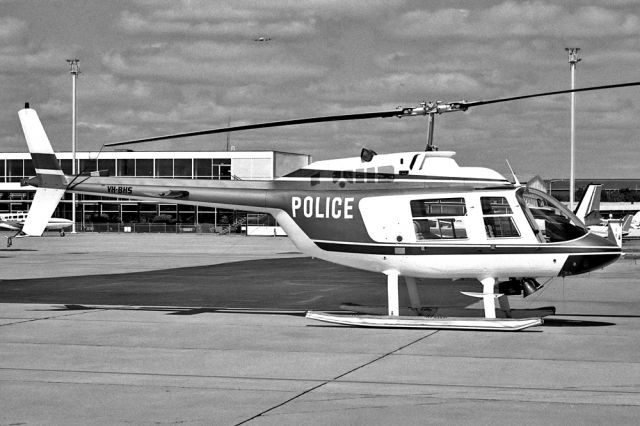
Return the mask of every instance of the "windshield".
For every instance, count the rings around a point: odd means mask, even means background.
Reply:
[[[558,242],[572,240],[580,237],[588,233],[588,229],[584,225],[574,214],[563,205],[555,199],[540,191],[528,188],[521,188],[517,193],[517,198],[529,220],[533,228],[537,233],[540,238],[547,242]]]

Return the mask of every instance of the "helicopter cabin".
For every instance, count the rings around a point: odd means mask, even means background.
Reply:
[[[529,188],[513,186],[509,188],[493,188],[465,190],[441,190],[415,195],[411,194],[394,196],[368,197],[361,200],[360,207],[368,235],[378,243],[432,244],[474,244],[478,243],[525,244],[553,243],[573,240],[586,235],[588,231],[578,218],[559,202],[542,192]]]

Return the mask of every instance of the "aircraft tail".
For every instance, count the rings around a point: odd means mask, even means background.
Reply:
[[[631,227],[631,224],[634,216],[630,214],[629,214],[625,216],[621,222],[621,226],[623,234],[623,235],[628,233]]]
[[[66,189],[67,183],[63,172],[53,150],[50,142],[35,110],[28,108],[28,103],[25,109],[19,110],[19,115],[25,137],[37,176],[37,186],[41,187],[59,189]]]
[[[589,184],[574,213],[580,219],[587,225],[595,225],[600,223],[600,203],[602,184]]]
[[[19,113],[20,119],[36,173],[36,179],[27,183],[38,186],[35,196],[21,232],[22,235],[33,236],[40,236],[44,231],[53,213],[65,191],[67,183],[63,172],[37,114],[35,110],[28,108],[28,104]]]
[[[612,242],[618,245],[618,247],[622,247],[622,228],[619,223],[609,222],[608,227],[608,234],[607,239]]]

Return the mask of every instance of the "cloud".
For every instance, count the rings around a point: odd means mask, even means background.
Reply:
[[[203,37],[220,36],[226,38],[233,36],[239,36],[248,40],[259,36],[266,35],[273,39],[289,39],[306,35],[311,35],[315,33],[313,22],[300,20],[267,22],[257,20],[241,21],[233,21],[203,22],[200,15],[197,20],[166,20],[151,16],[144,16],[138,13],[124,11],[119,19],[118,26],[129,34],[178,35],[185,37]]]
[[[230,45],[206,42],[196,43],[175,43],[155,49],[134,49],[127,51],[116,51],[105,54],[102,58],[103,65],[111,72],[117,75],[146,79],[156,78],[180,83],[207,83],[220,86],[225,86],[258,82],[267,85],[275,85],[302,79],[321,77],[324,73],[324,67],[308,63],[276,48],[264,49],[256,46]]]
[[[523,2],[507,1],[488,8],[476,8],[416,10],[410,11],[389,22],[386,27],[388,32],[396,37],[407,39],[434,38],[438,39],[457,38],[504,38],[509,36],[522,37],[600,37],[608,35],[630,35],[640,33],[640,20],[637,14],[625,11],[593,6],[566,7],[559,4],[542,1],[531,1]]]
[[[380,19],[385,19],[389,9],[388,1],[380,0],[341,0],[275,1],[237,0],[233,2],[200,0],[167,1],[159,0],[141,0],[135,2],[139,10],[127,10],[122,12],[117,24],[119,28],[132,35],[176,36],[190,38],[217,37],[225,39],[241,37],[247,39],[265,36],[280,40],[292,40],[302,37],[310,37],[319,33],[318,23],[324,21],[336,23],[345,20],[363,21],[376,16]],[[398,7],[405,2],[397,2]]]
[[[312,16],[324,18],[340,19],[345,17],[359,19],[369,18],[373,15],[388,13],[389,3],[385,0],[308,0],[304,1],[294,0],[237,0],[230,2],[223,0],[214,1],[210,0],[136,0],[134,3],[151,13],[156,17],[166,20],[239,20],[274,19],[286,16]],[[405,1],[396,1],[394,7],[401,7]]]
[[[27,23],[19,19],[8,16],[6,17],[0,17],[0,45],[5,44],[12,43],[19,39],[23,38],[25,36],[27,29]]]
[[[435,93],[467,93],[478,88],[479,82],[467,74],[459,72],[426,72],[424,73],[390,73],[375,77],[366,78],[355,81],[349,81],[339,84],[331,80],[326,80],[309,86],[306,91],[310,95],[318,99],[322,99],[326,101],[342,101],[352,103],[370,103],[402,101],[417,102],[424,101],[425,96],[431,96]]]
[[[15,111],[28,99],[39,110],[51,138],[67,148],[70,132],[70,80],[65,58],[78,55],[83,73],[78,81],[79,135],[83,148],[98,148],[101,142],[226,126],[229,117],[234,125],[316,116],[386,110],[432,100],[487,99],[569,88],[566,46],[573,45],[583,48],[576,81],[579,87],[636,80],[640,57],[637,1],[555,0],[471,2],[436,2],[372,0],[245,0],[223,1],[195,0],[131,0],[124,2],[94,2],[69,7],[46,2],[35,10],[26,2],[13,2],[0,20],[0,101],[6,108],[0,112],[0,139],[16,150],[25,150]],[[456,150],[467,163],[503,167],[503,151],[516,166],[518,154],[526,159],[526,166],[543,174],[554,174],[562,164],[563,152],[553,154],[568,138],[569,96],[491,105],[437,118],[436,145]],[[241,148],[280,149],[311,153],[318,159],[355,155],[363,145],[380,152],[424,149],[426,121],[423,117],[411,119],[384,119],[316,124],[233,134],[231,143]],[[577,118],[581,147],[596,149],[603,140],[611,144],[637,143],[638,87],[577,96]],[[221,135],[196,141],[153,144],[135,149],[207,149],[224,146],[226,137]],[[273,38],[268,44],[252,41],[259,35]],[[636,164],[637,152],[628,151],[628,157]],[[74,12],[74,26],[69,28],[69,12]],[[533,160],[540,150],[538,165]]]
[[[64,61],[65,53],[53,48],[45,48],[33,51],[27,51],[19,47],[0,47],[0,62],[2,65],[0,68],[0,74],[21,74],[25,72],[45,72],[64,69],[65,65]]]

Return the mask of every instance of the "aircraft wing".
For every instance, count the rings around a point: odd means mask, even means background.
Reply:
[[[11,221],[0,221],[0,228],[12,230],[18,230],[21,228],[21,224]]]

